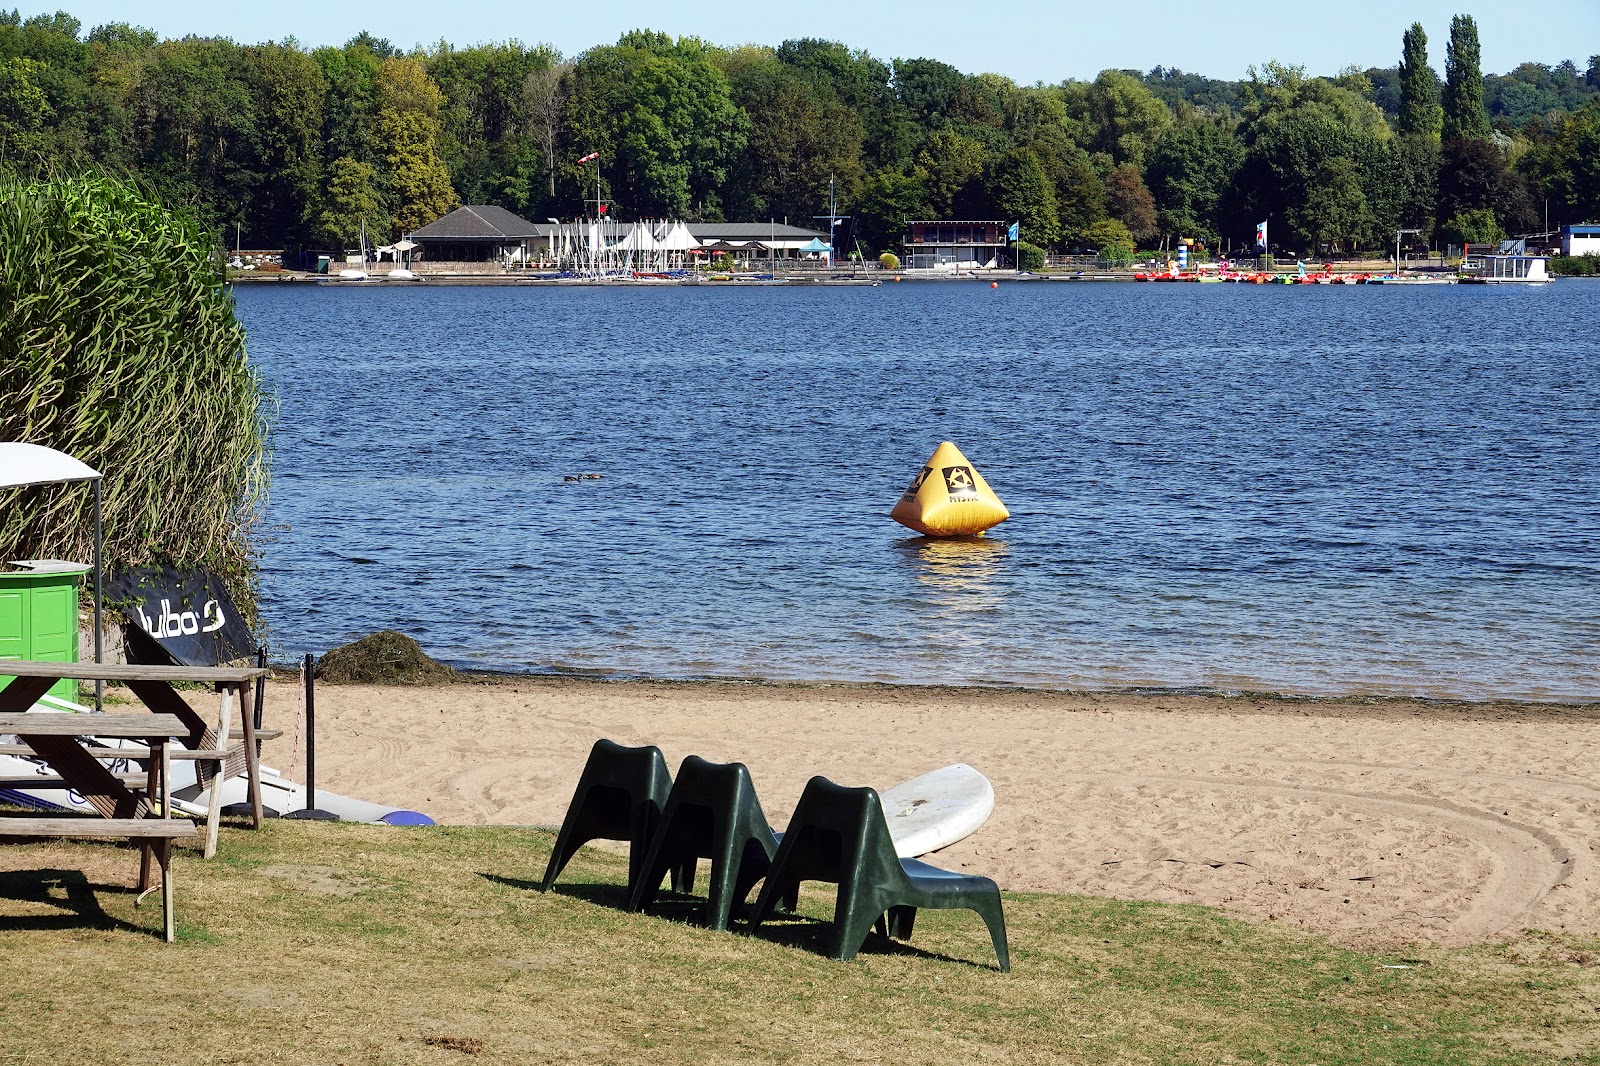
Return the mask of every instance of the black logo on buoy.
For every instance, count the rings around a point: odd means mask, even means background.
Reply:
[[[951,500],[966,500],[978,498],[975,476],[970,466],[952,466],[942,468],[948,494]]]
[[[924,466],[906,491],[905,498],[910,499],[914,498],[926,480],[932,472],[930,467]]]

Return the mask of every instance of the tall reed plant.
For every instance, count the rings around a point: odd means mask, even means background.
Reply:
[[[185,212],[166,209],[149,190],[104,173],[31,180],[0,175],[0,441],[37,443],[64,451],[102,471],[106,564],[110,568],[163,564],[204,567],[220,575],[248,619],[256,617],[253,544],[265,500],[267,419],[271,400],[245,354],[245,332],[236,319],[215,238]],[[86,485],[0,492],[0,560],[34,556],[88,560],[92,550],[92,498]]]

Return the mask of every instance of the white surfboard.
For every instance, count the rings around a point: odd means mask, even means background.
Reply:
[[[77,792],[53,786],[28,786],[20,783],[30,776],[54,777],[54,770],[37,759],[0,754],[0,801],[43,810],[92,811],[91,805]],[[433,825],[433,820],[420,812],[398,809],[332,793],[319,787],[316,792],[316,806],[338,815],[341,820],[402,825]],[[198,783],[193,761],[172,762],[172,806],[181,814],[204,818],[209,810],[209,790]],[[262,806],[278,814],[305,808],[305,785],[288,780],[269,767],[261,766]],[[245,779],[242,774],[222,781],[222,803],[243,803],[249,798]],[[134,763],[104,763],[116,772],[129,772],[138,769]],[[120,747],[128,743],[119,739],[101,740],[101,746]]]
[[[879,792],[890,834],[900,858],[911,858],[944,848],[966,837],[983,825],[994,808],[994,793],[991,784],[979,771],[965,764],[952,764]]]

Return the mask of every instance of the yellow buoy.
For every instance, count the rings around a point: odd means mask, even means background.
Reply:
[[[924,535],[940,537],[977,535],[1009,517],[1009,511],[970,462],[952,442],[941,443],[889,514],[894,520]]]

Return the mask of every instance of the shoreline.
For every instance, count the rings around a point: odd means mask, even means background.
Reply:
[[[594,740],[658,745],[673,768],[688,754],[748,765],[770,822],[782,826],[811,775],[882,788],[952,762],[967,762],[990,778],[997,796],[994,815],[980,831],[929,859],[939,867],[992,877],[1008,892],[1045,892],[1208,905],[1253,921],[1282,921],[1350,944],[1473,943],[1513,937],[1526,927],[1592,935],[1600,930],[1600,791],[1586,771],[1600,759],[1600,708],[1543,704],[1442,702],[1410,699],[1088,693],[892,685],[613,680],[477,673],[437,686],[319,684],[316,690],[318,788],[428,813],[445,824],[558,826]],[[267,686],[267,724],[286,731],[263,755],[267,763],[299,779],[304,754],[290,747],[304,726],[292,672]]]
[[[1459,715],[1477,712],[1498,717],[1509,712],[1560,720],[1576,717],[1600,720],[1600,697],[1534,699],[1517,697],[1488,697],[1481,699],[1371,692],[1304,693],[1265,689],[1212,689],[1203,687],[1130,685],[1101,688],[1046,687],[1037,685],[986,683],[959,684],[888,681],[721,677],[664,677],[639,674],[484,669],[440,660],[458,673],[456,684],[518,682],[612,686],[639,685],[711,690],[715,689],[807,692],[817,690],[924,693],[941,697],[964,695],[994,699],[1013,697],[1017,699],[1183,699],[1224,702],[1232,712],[1262,704],[1255,713],[1272,713],[1287,706],[1373,708],[1375,714],[1383,714],[1382,708],[1408,706]],[[275,663],[270,665],[278,681],[298,678],[299,664]],[[319,682],[319,687],[345,683]]]
[[[1131,282],[1146,280],[1155,267],[1143,265],[1135,267],[1068,270],[1018,271],[1007,268],[976,268],[964,271],[855,269],[805,270],[784,273],[748,272],[754,276],[713,272],[717,276],[673,277],[552,278],[518,273],[418,273],[414,279],[396,279],[390,285],[408,288],[431,285],[528,286],[637,286],[676,287],[705,285],[720,286],[822,285],[867,286],[905,282],[1079,282],[1112,281]],[[229,272],[228,284],[317,284],[367,286],[388,281],[386,274],[372,273],[363,280],[342,280],[336,275],[286,270]],[[1390,260],[1354,260],[1334,264],[1333,275],[1381,274],[1391,269]],[[1441,276],[1452,272],[1452,268],[1428,266],[1406,268],[1412,275]],[[1289,266],[1268,271],[1280,277],[1297,277],[1296,268]]]

